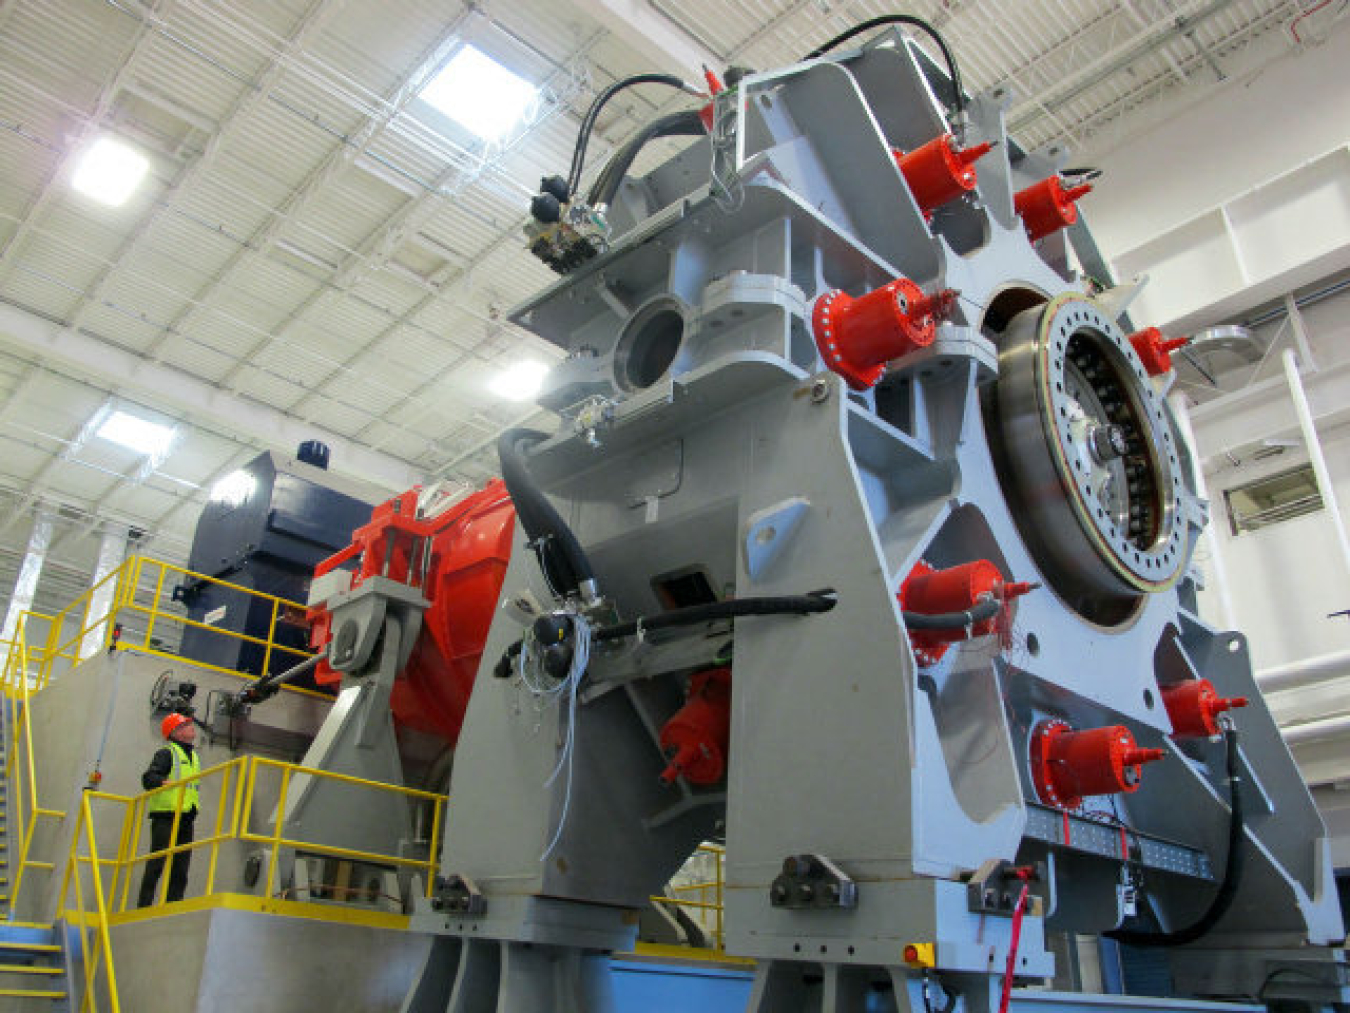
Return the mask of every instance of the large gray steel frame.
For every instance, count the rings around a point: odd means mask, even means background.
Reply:
[[[418,636],[427,602],[418,590],[385,577],[372,576],[355,589],[333,595],[324,603],[332,614],[333,639],[329,661],[343,675],[339,694],[301,762],[301,766],[382,784],[403,785],[404,774],[389,701],[396,677],[406,663]],[[284,812],[275,813],[272,820],[283,819],[283,836],[286,840],[320,842],[330,847],[379,855],[406,853],[413,843],[413,823],[409,802],[397,794],[338,779],[301,773],[292,778]],[[295,851],[287,847],[279,857],[281,886],[304,887]],[[407,895],[394,871],[387,870],[382,893],[393,896]]]
[[[586,547],[606,597],[627,618],[661,611],[656,582],[697,571],[719,595],[776,595],[833,587],[840,604],[824,615],[736,620],[731,762],[725,791],[660,785],[659,727],[682,703],[685,674],[711,665],[733,635],[727,624],[595,650],[578,707],[568,776],[549,779],[570,736],[565,705],[537,703],[517,678],[491,679],[491,667],[522,630],[505,612],[494,623],[457,752],[441,874],[472,885],[484,908],[471,914],[422,909],[414,924],[445,935],[404,1010],[609,1010],[587,954],[628,944],[639,909],[702,838],[726,821],[728,949],[760,959],[752,1010],[858,1011],[880,987],[891,1010],[924,1009],[919,973],[900,958],[906,943],[936,943],[933,980],[972,1012],[993,1007],[1011,933],[1008,916],[971,911],[963,879],[990,859],[1045,863],[1019,949],[1017,975],[1035,980],[1053,973],[1043,931],[1106,932],[1126,919],[1121,857],[1058,840],[1040,824],[1028,759],[1030,728],[1047,717],[1086,727],[1123,723],[1166,758],[1148,768],[1140,791],[1109,802],[1127,827],[1161,843],[1142,887],[1164,929],[1189,925],[1210,903],[1229,826],[1221,748],[1173,741],[1159,686],[1199,675],[1254,704],[1239,714],[1248,813],[1242,895],[1205,942],[1218,953],[1245,952],[1268,969],[1341,935],[1323,826],[1255,686],[1242,636],[1212,629],[1196,618],[1188,554],[1206,513],[1191,491],[1186,450],[1117,325],[1127,292],[1087,299],[1062,233],[1033,247],[1013,211],[1012,192],[1056,168],[1036,154],[1011,165],[997,101],[973,99],[967,140],[1000,143],[980,164],[979,190],[924,220],[892,158],[949,129],[919,61],[900,43],[748,78],[720,100],[712,143],[702,142],[623,190],[610,213],[617,237],[606,255],[542,292],[516,318],[569,351],[540,402],[563,414],[563,431],[534,451],[530,469]],[[1149,447],[1160,535],[1141,557],[1098,508],[1129,506],[1106,489],[1111,469],[1097,468],[1082,493],[1024,455],[1050,456],[1073,434],[1050,421],[1065,399],[1016,410],[1036,370],[1077,369],[1052,347],[1059,314],[1113,366]],[[833,288],[860,295],[901,275],[961,297],[931,348],[902,360],[878,389],[856,393],[823,368],[810,334],[810,301]],[[985,557],[1009,579],[1046,582],[1016,605],[1013,646],[974,641],[920,669],[895,598],[900,583],[920,559],[940,567]],[[793,910],[772,905],[769,888],[787,855],[824,855],[857,883],[856,908]],[[1249,995],[1251,971],[1189,949],[1209,996]],[[551,597],[520,535],[505,581],[506,594]],[[1308,1007],[1348,1000],[1338,961]],[[1029,373],[1016,356],[1042,357]]]

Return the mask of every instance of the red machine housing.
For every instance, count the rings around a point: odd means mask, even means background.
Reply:
[[[1220,734],[1219,715],[1229,710],[1247,706],[1249,701],[1244,697],[1226,698],[1219,696],[1212,683],[1205,679],[1195,679],[1161,689],[1163,702],[1173,725],[1172,738],[1210,738]]]
[[[957,148],[955,138],[950,134],[944,134],[908,153],[894,151],[893,156],[912,193],[916,203],[927,218],[935,209],[974,189],[978,180],[974,163],[993,148],[991,143],[984,143],[964,149]]]
[[[937,615],[965,612],[991,597],[1005,603],[998,615],[965,627],[932,630],[911,629],[909,633],[912,647],[921,668],[934,664],[944,656],[951,644],[976,637],[1002,635],[1007,631],[1008,602],[1032,589],[1030,583],[1006,582],[995,564],[987,560],[978,560],[941,570],[936,569],[921,559],[902,584],[898,597],[902,610],[927,615]]]
[[[1016,193],[1014,199],[1015,210],[1020,217],[1031,240],[1035,242],[1077,221],[1078,213],[1075,202],[1092,190],[1091,184],[1082,184],[1073,188],[1066,187],[1058,175],[1052,175]]]
[[[1131,334],[1128,339],[1150,376],[1159,376],[1172,370],[1171,353],[1185,346],[1190,339],[1184,337],[1171,339],[1164,338],[1160,330],[1155,327],[1149,327]]]
[[[429,605],[408,662],[392,690],[391,707],[396,723],[442,737],[452,744],[457,741],[510,558],[516,513],[502,482],[494,479],[482,490],[466,497],[431,519],[417,518],[418,489],[411,490],[376,507],[370,523],[354,532],[352,544],[316,567],[316,578],[359,556],[359,563],[352,577],[352,588],[377,574],[420,588]],[[330,614],[320,605],[309,610],[312,647],[321,648],[331,639]],[[315,681],[321,684],[336,684],[342,677],[324,661],[316,670]]]
[[[730,736],[731,670],[724,667],[700,672],[691,677],[687,703],[664,724],[660,736],[660,746],[671,760],[660,776],[661,781],[668,784],[682,776],[692,784],[705,785],[718,783],[725,775]]]
[[[854,390],[864,390],[876,384],[884,374],[887,362],[932,344],[938,322],[947,315],[957,293],[948,289],[929,297],[915,282],[902,277],[856,299],[839,289],[828,292],[816,300],[812,313],[813,335],[822,357],[831,369],[845,378]]]
[[[1158,748],[1140,747],[1127,727],[1119,725],[1076,731],[1063,720],[1045,720],[1033,730],[1031,745],[1031,771],[1036,791],[1043,802],[1065,809],[1078,808],[1086,796],[1137,792],[1142,776],[1142,765],[1162,758],[1164,751]]]

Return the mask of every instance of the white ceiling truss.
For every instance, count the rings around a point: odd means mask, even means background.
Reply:
[[[581,113],[599,89],[628,74],[662,68],[696,80],[703,65],[782,66],[855,22],[896,9],[871,0],[482,0],[472,3],[406,0],[9,0],[0,3],[0,498],[0,595],[11,586],[35,510],[53,510],[61,522],[44,591],[69,591],[73,574],[90,572],[99,532],[114,525],[140,528],[151,551],[181,558],[207,489],[253,455],[318,437],[333,447],[333,467],[391,492],[426,479],[479,482],[493,470],[492,446],[502,428],[531,420],[529,407],[496,399],[485,385],[500,367],[526,357],[551,362],[559,352],[504,322],[508,308],[552,279],[524,250],[521,227],[540,176],[566,170]],[[1133,111],[1177,90],[1209,88],[1253,38],[1286,35],[1296,17],[1309,44],[1329,27],[1311,0],[919,0],[905,9],[930,19],[946,34],[972,91],[1004,85],[1016,96],[1008,120],[1024,146],[1081,145]],[[541,87],[535,115],[504,143],[485,146],[417,100],[424,83],[467,41]],[[97,208],[70,189],[72,162],[85,143],[106,132],[123,137],[151,158],[151,176],[124,208]],[[157,465],[90,436],[94,413],[117,406],[175,425],[180,438]],[[690,99],[651,88],[627,91],[601,117],[588,172],[655,113]]]

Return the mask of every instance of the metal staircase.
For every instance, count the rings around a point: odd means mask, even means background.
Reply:
[[[69,965],[61,938],[63,934],[52,925],[12,922],[11,900],[9,792],[7,754],[7,731],[14,727],[13,717],[19,705],[11,700],[3,700],[6,721],[0,722],[0,915],[4,920],[0,922],[0,1011],[42,1010],[46,1013],[64,1013],[69,1010]]]

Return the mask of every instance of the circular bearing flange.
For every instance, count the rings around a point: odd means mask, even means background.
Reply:
[[[1162,404],[1128,338],[1105,312],[1083,296],[1067,295],[1017,314],[1004,331],[996,391],[997,411],[989,421],[1003,485],[1020,530],[1054,589],[1089,619],[1110,625],[1123,621],[1142,594],[1163,590],[1176,581],[1186,558],[1187,528],[1178,505],[1183,491],[1174,438]]]

